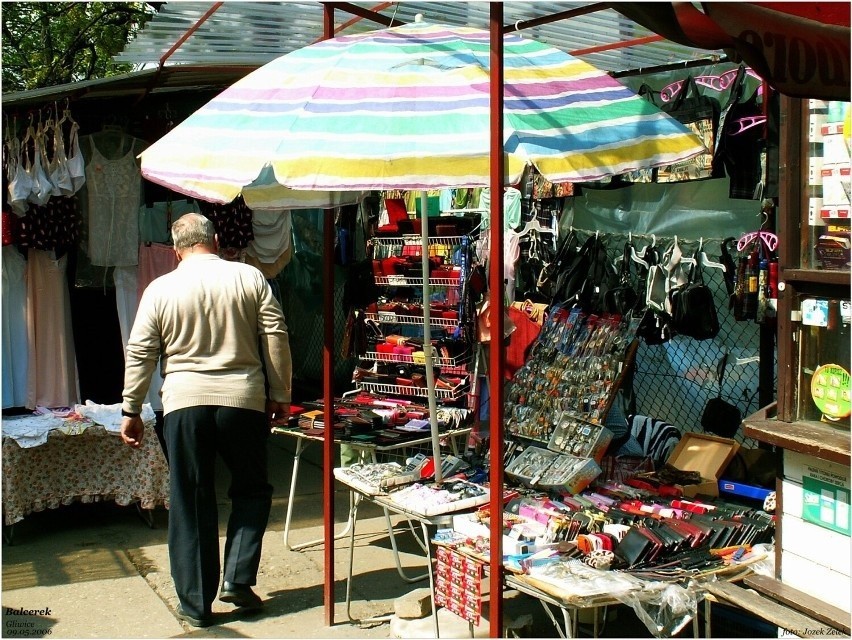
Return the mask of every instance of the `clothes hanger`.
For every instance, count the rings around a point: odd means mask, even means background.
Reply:
[[[643,248],[641,254],[637,253],[634,245],[632,239],[632,232],[629,232],[628,237],[628,241],[630,245],[631,259],[636,263],[645,268],[646,270],[651,267],[645,259],[645,252],[648,248],[648,244]],[[656,240],[654,237],[654,242]]]
[[[542,226],[539,221],[537,217],[535,217],[528,221],[527,221],[524,227],[518,235],[523,236],[531,231],[535,231],[541,233],[548,233],[553,234],[554,230],[550,228]]]
[[[778,245],[778,238],[776,234],[768,231],[762,230],[768,222],[768,208],[772,206],[771,201],[764,203],[760,215],[764,218],[759,230],[755,232],[747,232],[737,241],[737,249],[741,252],[745,250],[754,243],[758,241],[762,242],[770,252],[775,252]]]
[[[778,245],[778,239],[777,235],[771,232],[763,231],[751,232],[744,235],[737,244],[738,249],[742,250],[739,244],[744,243],[743,249],[758,238],[770,251],[774,252]],[[744,238],[746,241],[743,243]]]
[[[530,258],[540,259],[539,246],[538,248],[539,241],[537,232],[531,235],[530,239],[529,254]]]
[[[736,136],[751,128],[765,123],[767,119],[765,116],[745,116],[736,120],[731,124],[737,127],[737,129],[728,133],[727,135]]]
[[[635,260],[637,258],[643,262],[639,262],[640,266],[646,265],[646,272],[649,272],[654,265],[659,265],[661,261],[659,251],[657,247],[655,234],[651,234],[651,242],[642,247],[641,251],[635,252],[635,256],[631,255],[631,258]]]
[[[677,234],[675,235],[671,244],[667,247],[663,253],[663,258],[666,269],[670,271],[679,264],[683,256],[682,252],[679,246]]]
[[[33,124],[33,115],[31,111],[29,114],[29,119],[25,133],[25,134],[21,141],[22,146],[26,144],[33,136],[35,132]]]
[[[701,265],[705,267],[716,268],[720,269],[726,273],[727,269],[726,265],[720,262],[716,262],[709,259],[703,247],[703,236],[699,241],[699,248],[698,252],[699,258]]]

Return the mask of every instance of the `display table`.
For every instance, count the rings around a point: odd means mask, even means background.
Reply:
[[[383,509],[398,572],[405,581],[411,583],[429,578],[435,637],[440,638],[437,612],[435,606],[435,588],[432,567],[432,557],[430,541],[429,527],[452,527],[452,512],[428,516],[401,506],[385,495],[372,495],[361,492],[355,485],[348,485],[354,497],[350,502],[349,528],[349,560],[346,589],[346,610],[348,619],[354,623],[386,621],[389,617],[372,618],[368,620],[359,620],[353,619],[350,612],[351,598],[351,585],[353,574],[356,523],[359,503],[363,500],[369,501]],[[404,516],[411,526],[411,531],[420,546],[424,550],[426,563],[426,574],[409,578],[404,574],[399,559],[395,535],[390,518],[391,513]],[[418,535],[413,526],[414,521],[420,524],[422,537]]]
[[[120,437],[99,424],[76,420],[70,428],[65,428],[66,420],[38,434],[39,429],[32,429],[36,441],[9,437],[5,419],[2,443],[2,477],[4,524],[10,527],[31,513],[78,501],[86,503],[112,500],[123,507],[135,503],[140,509],[151,510],[160,505],[168,507],[169,497],[168,467],[152,422],[145,422],[146,433],[141,447],[135,450],[123,443]]]
[[[296,438],[293,468],[289,492],[284,532],[285,547],[289,550],[298,550],[324,543],[322,539],[315,540],[291,546],[289,542],[289,536],[292,513],[298,478],[301,456],[310,444],[324,442],[323,436],[309,434],[297,427],[274,427],[271,433]],[[377,462],[380,454],[402,454],[406,449],[431,444],[431,435],[427,432],[421,437],[387,445],[378,445],[374,443],[335,439],[335,445],[346,444],[356,451],[362,461]],[[460,447],[471,431],[471,426],[442,432],[441,438],[447,440],[454,455],[459,456],[464,447]],[[352,526],[351,516],[344,530],[335,535],[335,540],[345,536]],[[350,504],[350,517],[354,505]]]
[[[687,617],[684,607],[690,598],[694,598],[696,608],[704,599],[705,637],[711,637],[710,620],[710,604],[717,600],[708,592],[708,584],[734,584],[753,574],[755,567],[769,556],[765,551],[757,550],[735,563],[710,569],[689,571],[678,577],[653,579],[641,578],[629,572],[615,571],[600,571],[589,567],[577,560],[570,561],[548,577],[547,572],[531,575],[509,562],[504,565],[503,589],[507,591],[516,591],[538,600],[560,638],[577,638],[579,618],[583,610],[592,613],[593,637],[597,638],[601,628],[601,609],[606,610],[608,606],[627,605],[639,614],[639,609],[643,610],[640,620],[653,634],[652,625],[664,637],[674,636],[691,620],[694,638],[700,637],[698,617],[695,613]],[[484,569],[483,581],[490,571],[488,554],[461,545],[433,540],[434,545],[451,549],[455,553],[480,564]],[[671,616],[666,612],[673,602],[677,603],[678,616]],[[684,590],[679,593],[669,587],[679,587]]]
[[[507,573],[505,579],[506,588],[521,592],[539,600],[561,638],[577,637],[577,627],[580,610],[591,610],[593,614],[593,637],[598,637],[599,625],[598,609],[613,605],[624,604],[630,602],[629,594],[634,593],[638,599],[642,599],[645,589],[637,587],[630,588],[621,593],[621,597],[613,594],[599,593],[581,595],[561,588],[554,583],[539,580],[532,576],[516,573]],[[696,572],[692,577],[699,590],[699,600],[704,599],[705,629],[705,638],[711,638],[710,619],[710,605],[714,599],[712,595],[703,593],[703,585],[707,583],[737,583],[752,573],[752,564],[765,559],[765,555],[756,555],[753,559],[744,563],[701,573]],[[693,638],[700,637],[698,615],[692,615]],[[677,581],[641,581],[648,585],[662,586]],[[562,613],[562,626],[549,608],[554,607]],[[667,629],[661,637],[674,636],[680,629]],[[650,607],[655,610],[658,604]],[[653,589],[647,591],[652,594]]]

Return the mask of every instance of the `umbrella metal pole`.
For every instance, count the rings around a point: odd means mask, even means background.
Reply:
[[[423,294],[422,292],[424,325],[423,336],[427,390],[427,394],[435,475],[435,482],[440,485],[443,480],[441,470],[440,440],[437,419],[437,410],[435,394],[435,379],[433,365],[433,349],[431,343],[431,326],[430,299],[431,293],[429,283],[430,269],[428,235],[428,214],[427,210],[428,198],[427,190],[421,192],[421,226]]]

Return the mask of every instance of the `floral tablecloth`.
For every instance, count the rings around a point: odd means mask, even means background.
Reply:
[[[12,437],[2,437],[2,500],[5,525],[12,525],[31,513],[80,501],[86,503],[111,500],[123,506],[138,502],[142,509],[152,509],[160,504],[168,508],[169,484],[167,464],[152,423],[146,424],[142,447],[133,449],[122,442],[119,436],[96,424],[90,424],[70,435],[59,430],[51,430],[45,444],[21,447]]]

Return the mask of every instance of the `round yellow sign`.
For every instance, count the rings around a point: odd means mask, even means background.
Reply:
[[[814,373],[811,383],[812,399],[821,412],[830,418],[838,419],[848,417],[852,409],[852,402],[850,402],[850,373],[840,365],[833,364],[821,365]]]

